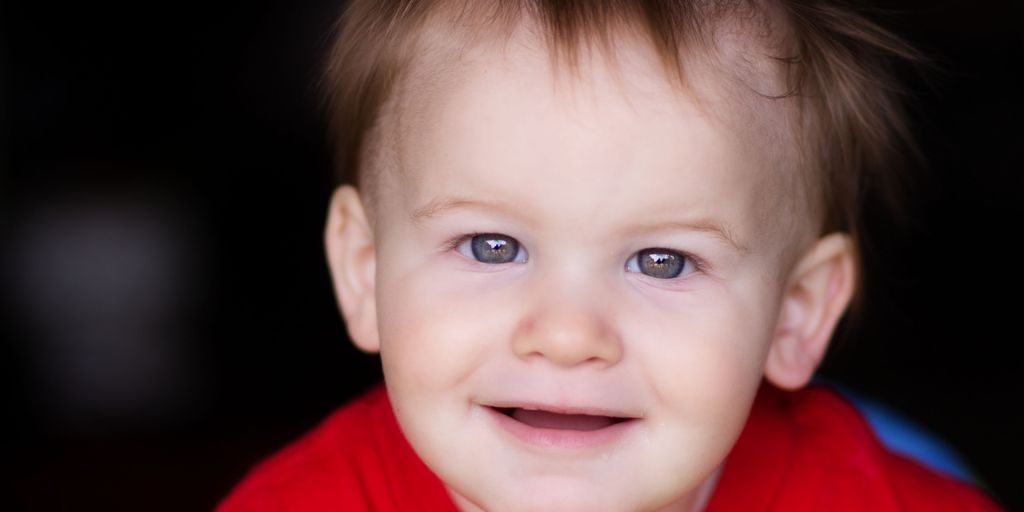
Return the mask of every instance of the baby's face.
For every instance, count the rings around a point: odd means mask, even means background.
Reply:
[[[555,78],[546,52],[513,45],[505,52],[465,57],[443,86],[406,90],[384,132],[393,142],[377,208],[375,281],[379,344],[389,394],[404,432],[421,457],[442,478],[461,508],[495,510],[647,510],[661,507],[687,509],[709,483],[741,430],[762,375],[779,314],[786,249],[794,237],[772,213],[784,201],[774,159],[753,127],[770,123],[765,112],[747,112],[715,96],[713,79],[693,81],[707,92],[699,104],[666,83],[651,56],[622,61],[619,76],[601,58],[584,64],[579,78]]]

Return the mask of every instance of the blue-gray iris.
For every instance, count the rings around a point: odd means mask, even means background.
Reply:
[[[685,263],[682,256],[673,252],[662,249],[646,249],[639,252],[638,257],[639,270],[643,273],[650,276],[663,279],[668,279],[676,277],[680,274],[683,269]]]
[[[496,264],[513,262],[518,252],[518,242],[513,238],[501,235],[491,234],[475,235],[471,242],[471,247],[474,257],[479,261],[486,263]]]

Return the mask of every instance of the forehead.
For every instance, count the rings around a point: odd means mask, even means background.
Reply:
[[[400,85],[382,120],[382,142],[390,148],[390,171],[384,177],[395,208],[410,214],[458,188],[459,194],[541,198],[555,190],[562,191],[558,201],[519,202],[523,213],[548,218],[569,211],[594,211],[598,197],[606,207],[596,210],[609,214],[640,214],[637,208],[716,212],[741,231],[759,232],[754,221],[792,209],[796,196],[796,149],[792,130],[794,111],[789,102],[766,99],[782,90],[780,74],[757,42],[726,26],[719,33],[718,53],[688,59],[685,87],[670,80],[653,49],[634,38],[621,38],[611,54],[584,48],[575,67],[559,66],[526,26],[502,44],[459,45],[445,40],[418,60]]]

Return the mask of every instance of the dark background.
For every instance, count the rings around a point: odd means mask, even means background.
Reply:
[[[6,416],[0,467],[6,510],[208,510],[252,464],[379,379],[379,362],[350,348],[335,307],[320,242],[330,188],[330,161],[314,85],[338,1],[138,2],[132,6],[84,2],[5,2],[0,3],[0,362]],[[866,323],[832,353],[821,374],[900,410],[954,445],[1007,508],[1024,509],[1019,463],[1024,457],[1019,311],[1022,285],[1019,249],[1024,102],[1019,69],[1024,62],[1024,6],[1017,2],[907,1],[887,4],[902,11],[888,23],[930,54],[938,65],[924,79],[912,79],[915,127],[928,159],[930,177],[914,187],[910,228],[897,230],[884,214],[868,212],[876,256],[867,262],[871,286]]]

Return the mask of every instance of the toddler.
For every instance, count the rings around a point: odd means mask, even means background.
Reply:
[[[994,510],[981,493],[882,448],[857,412],[825,387],[806,387],[859,288],[859,199],[868,180],[885,192],[893,186],[892,164],[908,140],[890,64],[916,55],[901,40],[832,1],[756,1],[352,0],[342,18],[325,78],[342,183],[330,203],[325,239],[331,275],[350,337],[361,350],[380,353],[386,383],[332,415],[317,429],[256,468],[220,506],[220,510],[694,511],[749,510]]]

